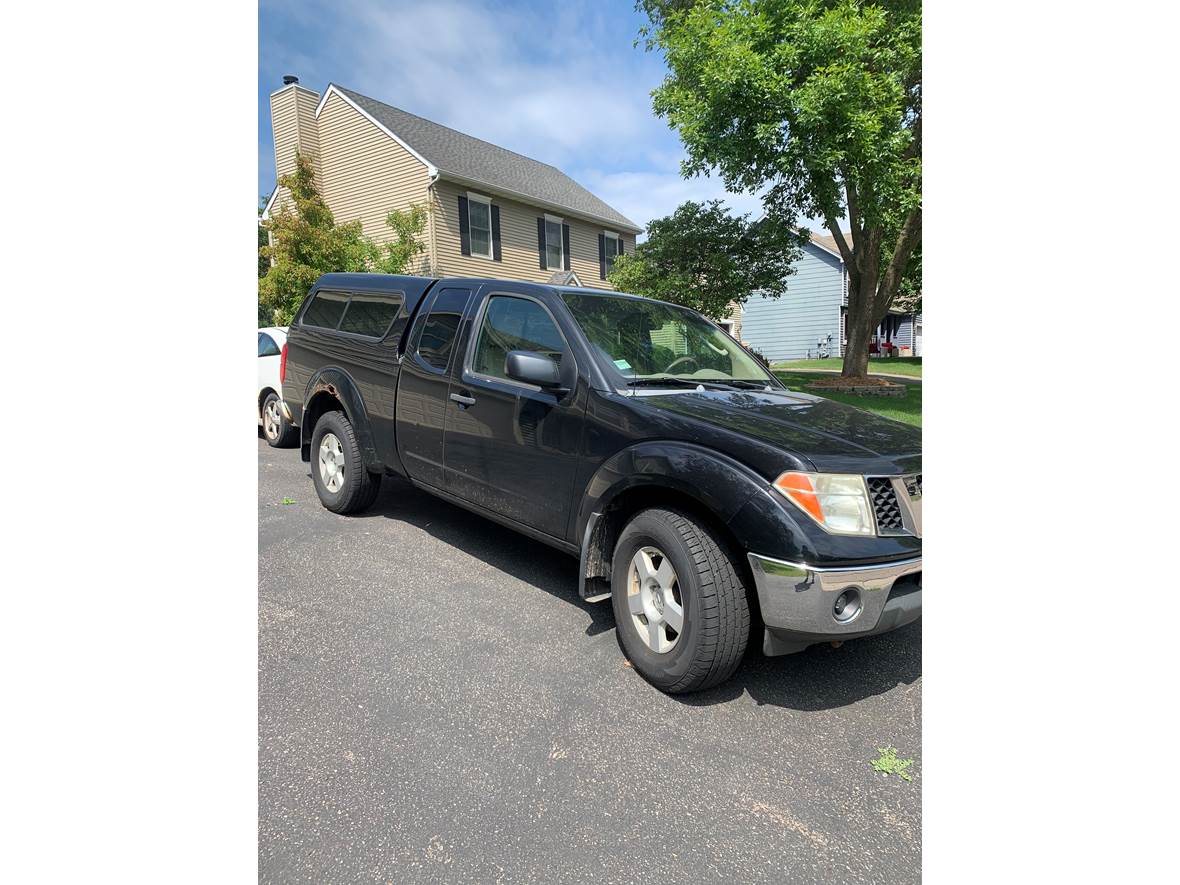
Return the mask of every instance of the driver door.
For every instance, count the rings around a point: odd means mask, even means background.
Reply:
[[[585,406],[575,390],[556,392],[507,378],[504,360],[511,349],[542,353],[562,364],[575,358],[549,307],[535,296],[499,283],[496,290],[481,295],[459,379],[451,388],[456,394],[448,403],[444,460],[446,490],[479,506],[557,538],[565,537]]]

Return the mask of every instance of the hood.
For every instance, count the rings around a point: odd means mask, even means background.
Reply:
[[[901,473],[921,471],[921,432],[918,428],[820,397],[792,391],[771,392],[708,390],[643,394],[637,397],[643,404],[665,412],[713,425],[782,450],[811,462],[818,471],[861,473]]]

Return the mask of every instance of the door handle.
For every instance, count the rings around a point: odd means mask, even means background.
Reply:
[[[451,393],[449,397],[451,401],[458,403],[462,407],[466,407],[474,405],[476,401],[474,397],[464,395],[457,393]]]

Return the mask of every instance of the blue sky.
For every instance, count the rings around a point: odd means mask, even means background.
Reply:
[[[632,45],[644,20],[629,0],[547,3],[452,0],[405,2],[401,0],[338,0],[328,3],[305,0],[261,0],[259,34],[259,194],[267,195],[275,184],[268,98],[287,73],[299,76],[301,84],[321,93],[330,81],[558,167],[640,225],[674,210],[685,199],[723,198],[735,211],[759,213],[757,197],[727,194],[719,179],[682,179],[678,168],[684,152],[676,134],[652,112],[650,94],[666,73],[660,56]]]

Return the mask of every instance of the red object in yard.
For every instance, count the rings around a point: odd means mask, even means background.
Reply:
[[[287,363],[288,351],[287,343],[284,343],[281,352],[279,371],[280,379],[280,383],[284,382]]]

